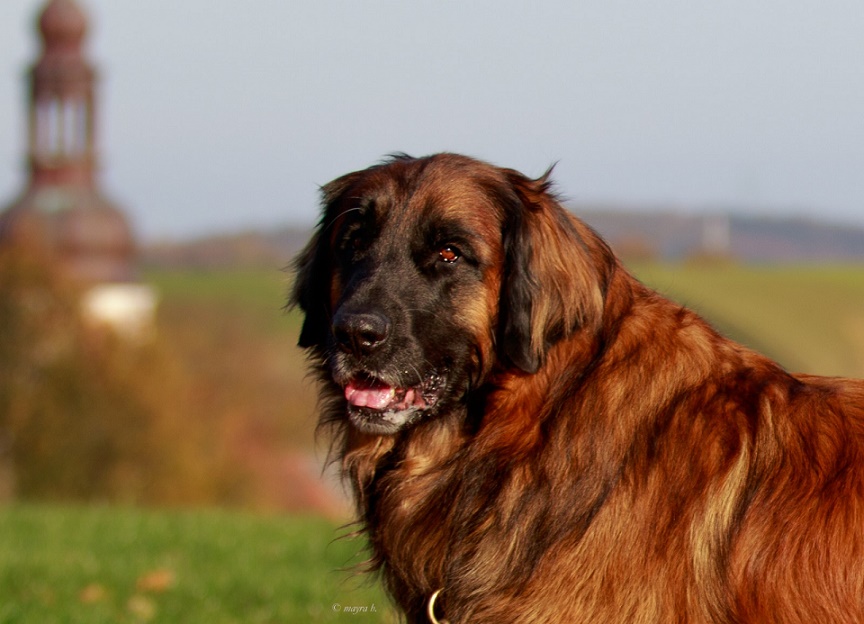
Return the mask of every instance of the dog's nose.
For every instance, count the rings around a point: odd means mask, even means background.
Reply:
[[[340,349],[358,356],[369,355],[387,341],[390,331],[390,322],[388,318],[379,312],[344,312],[340,310],[335,315],[333,321],[333,332]]]

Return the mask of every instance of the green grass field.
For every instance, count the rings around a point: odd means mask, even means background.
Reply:
[[[299,319],[297,315],[286,314],[284,309],[291,281],[291,274],[275,267],[271,269],[204,270],[199,269],[157,270],[146,272],[145,279],[154,285],[162,303],[170,307],[206,304],[233,314],[240,314],[246,317],[260,329],[275,332],[297,332]]]
[[[349,572],[339,570],[362,562],[362,541],[355,539],[332,540],[340,533],[332,523],[312,517],[282,517],[218,511],[144,511],[127,508],[12,505],[0,509],[0,623],[168,623],[175,624],[389,622],[395,621],[383,594]]]
[[[730,265],[684,265],[652,264],[634,266],[635,273],[647,284],[679,302],[701,313],[725,334],[772,357],[792,371],[837,376],[864,377],[864,265],[765,266]]]

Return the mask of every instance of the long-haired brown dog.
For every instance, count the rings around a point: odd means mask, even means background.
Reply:
[[[324,187],[321,225],[298,260],[294,301],[306,314],[299,345],[308,348],[321,373],[325,401],[321,424],[330,429],[372,550],[372,563],[409,622],[494,623],[827,623],[864,621],[864,382],[789,374],[772,361],[722,337],[694,313],[646,288],[628,273],[597,234],[561,208],[546,176],[537,180],[463,156],[442,154],[418,159],[399,155],[368,169],[343,176]]]

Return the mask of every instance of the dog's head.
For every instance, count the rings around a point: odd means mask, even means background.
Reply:
[[[315,235],[296,261],[297,274],[292,300],[306,313],[299,344],[313,351],[344,398],[346,416],[361,432],[390,435],[420,420],[455,408],[495,370],[517,370],[530,375],[542,367],[550,347],[575,332],[599,324],[603,303],[603,281],[596,257],[585,241],[583,226],[570,218],[549,191],[547,175],[535,181],[520,174],[452,153],[416,159],[400,155],[374,167],[345,175],[322,187],[323,215]]]

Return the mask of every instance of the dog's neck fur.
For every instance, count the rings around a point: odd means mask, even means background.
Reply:
[[[650,405],[670,403],[685,391],[684,385],[696,386],[706,377],[719,351],[740,350],[739,358],[752,356],[722,339],[698,317],[649,291],[619,267],[609,283],[618,309],[606,309],[601,329],[594,335],[576,333],[550,349],[544,366],[537,374],[501,373],[489,384],[478,422],[471,405],[440,419],[425,422],[392,438],[350,435],[343,462],[354,486],[360,515],[365,522],[373,554],[372,567],[381,568],[388,588],[403,604],[409,616],[420,618],[426,598],[434,591],[444,586],[444,605],[465,613],[473,599],[491,591],[519,594],[528,578],[525,571],[541,564],[545,551],[562,538],[579,540],[627,471],[628,461],[651,452],[638,447],[646,432],[668,424],[657,421],[663,414],[646,414],[639,419],[618,419],[638,423],[636,429],[624,430],[613,420],[619,411],[633,411],[640,402]],[[689,336],[688,343],[701,343],[703,360],[644,361],[642,341],[646,335],[643,310],[665,305],[668,325],[647,330],[657,340],[671,340],[673,334]],[[615,406],[593,404],[594,396],[579,394],[585,380],[603,366],[619,366],[625,361],[627,385],[620,388]],[[544,510],[557,508],[543,501],[566,494],[572,501],[566,518],[544,517]],[[577,421],[556,419],[556,410],[579,411]],[[484,547],[510,542],[510,552],[486,553]],[[675,370],[682,387],[670,387],[668,369]],[[508,540],[484,538],[497,532],[512,535]],[[501,517],[489,518],[488,509],[507,510]],[[432,521],[440,528],[432,532],[423,529]],[[471,466],[472,474],[464,474],[464,466]],[[570,465],[558,464],[565,457]],[[701,352],[692,348],[681,353]],[[665,397],[645,396],[660,393]]]

